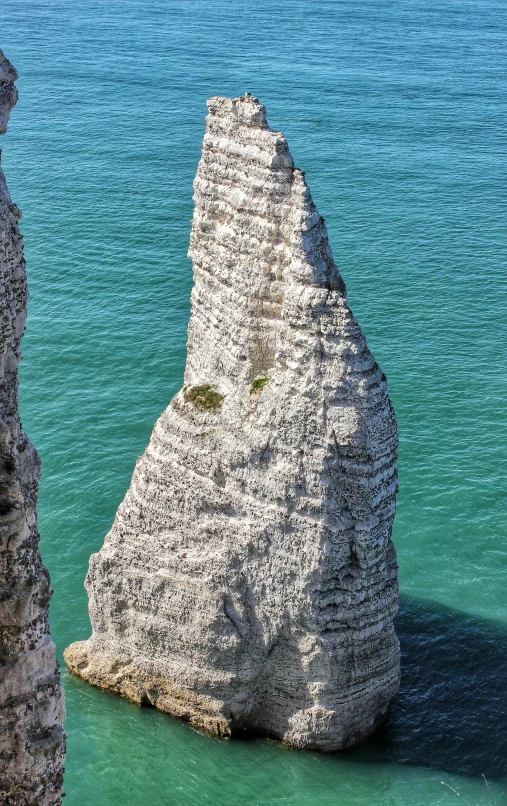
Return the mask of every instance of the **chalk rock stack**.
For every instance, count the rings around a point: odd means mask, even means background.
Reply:
[[[397,429],[383,374],[373,358],[348,306],[345,288],[331,254],[325,225],[314,204],[302,172],[295,168],[284,135],[267,127],[265,108],[251,95],[235,99],[212,97],[194,190],[195,209],[189,248],[195,274],[184,385],[155,425],[148,449],[137,462],[132,483],[100,552],[91,558],[87,580],[93,634],[89,640],[73,644],[65,653],[69,669],[93,684],[182,718],[221,736],[245,729],[276,737],[295,746],[331,750],[353,745],[375,730],[399,684],[399,645],[392,625],[398,599],[396,555],[391,540],[397,485]]]
[[[63,691],[60,685],[54,645],[49,632],[48,605],[51,593],[49,577],[39,555],[36,507],[40,461],[34,448],[22,429],[18,411],[18,366],[20,359],[20,343],[25,327],[27,296],[25,265],[21,236],[17,222],[21,215],[19,209],[12,203],[3,173],[0,169],[0,668],[0,803],[9,806],[51,806],[61,803],[63,762],[65,748]],[[10,112],[17,100],[16,71],[0,50],[0,133],[5,133]]]

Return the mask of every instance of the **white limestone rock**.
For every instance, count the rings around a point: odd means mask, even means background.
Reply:
[[[18,365],[21,357],[20,342],[25,328],[27,295],[25,266],[21,236],[17,222],[21,214],[10,198],[4,175],[0,169],[0,804],[7,806],[55,806],[61,803],[65,734],[63,730],[64,702],[55,653],[48,622],[48,605],[51,594],[49,577],[39,555],[36,507],[40,461],[35,449],[22,429],[18,411]],[[0,50],[0,133],[5,133],[10,113],[17,99],[16,72]]]
[[[295,746],[331,750],[356,744],[377,727],[399,685],[399,646],[392,624],[398,601],[396,556],[391,539],[397,484],[397,429],[384,378],[346,302],[345,287],[331,254],[325,225],[314,204],[302,172],[295,168],[284,135],[268,128],[264,107],[251,95],[235,99],[212,97],[194,191],[195,206],[189,252],[195,273],[184,385],[156,424],[148,448],[137,463],[132,482],[101,551],[91,557],[86,584],[93,632],[89,640],[73,644],[65,653],[70,670],[94,684],[168,712],[223,736],[245,729],[271,735]]]

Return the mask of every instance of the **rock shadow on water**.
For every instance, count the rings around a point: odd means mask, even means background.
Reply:
[[[355,754],[358,762],[393,762],[427,767],[454,774],[500,780],[507,779],[507,629],[496,623],[416,599],[402,597],[395,623],[402,650],[402,680],[399,693],[391,703],[387,723],[361,748],[345,752]]]

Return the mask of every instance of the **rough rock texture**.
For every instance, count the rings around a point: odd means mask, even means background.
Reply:
[[[40,460],[33,446],[23,431],[18,415],[18,365],[21,357],[19,346],[25,327],[27,295],[25,266],[21,236],[17,222],[21,214],[11,200],[3,173],[0,169],[0,515],[0,804],[11,806],[60,804],[65,743],[63,690],[60,685],[54,645],[49,632],[48,605],[51,593],[48,573],[42,565],[38,547],[36,507]],[[0,50],[0,133],[5,133],[10,112],[17,99],[16,72]]]
[[[138,460],[131,484],[101,551],[91,557],[87,583],[93,634],[88,641],[75,643],[65,652],[69,669],[94,684],[163,710],[223,736],[245,728],[278,737],[291,745],[331,750],[353,745],[372,732],[382,719],[399,682],[399,648],[392,621],[398,602],[396,554],[390,540],[397,485],[397,429],[384,378],[346,302],[345,287],[331,255],[325,225],[313,202],[302,172],[294,168],[285,137],[267,126],[264,107],[250,95],[238,99],[212,98],[194,190],[195,209],[190,244],[195,279],[184,386],[157,422],[145,454]]]

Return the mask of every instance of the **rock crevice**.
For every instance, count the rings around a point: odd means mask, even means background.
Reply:
[[[94,684],[161,709],[223,736],[243,728],[274,736],[292,745],[333,750],[358,743],[378,726],[399,683],[399,646],[392,624],[398,600],[396,555],[391,540],[397,485],[397,428],[383,373],[377,365],[348,306],[345,287],[330,250],[326,226],[313,201],[303,173],[295,168],[284,135],[267,127],[265,108],[251,95],[235,99],[212,98],[194,189],[195,206],[189,252],[195,273],[184,385],[156,424],[148,448],[137,463],[132,482],[101,551],[92,557],[86,582],[93,633],[88,641],[75,643],[65,652],[69,668]]]

